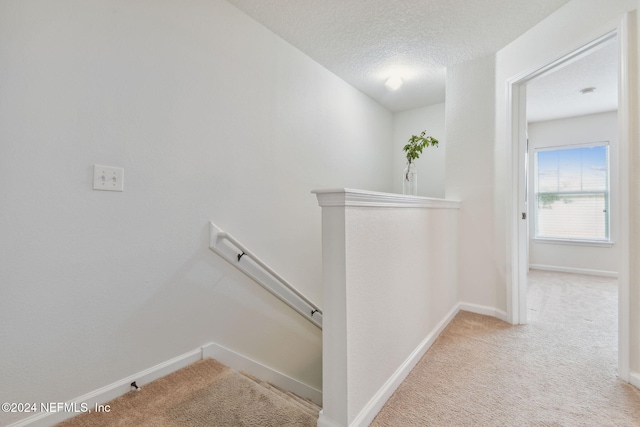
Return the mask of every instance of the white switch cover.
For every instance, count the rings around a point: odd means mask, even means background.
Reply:
[[[100,165],[94,164],[94,177],[93,188],[94,190],[115,191],[123,192],[124,178],[124,170],[123,168]]]

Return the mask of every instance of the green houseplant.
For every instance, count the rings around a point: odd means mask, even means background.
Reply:
[[[414,161],[418,159],[422,153],[423,149],[430,146],[438,146],[439,141],[435,138],[431,136],[425,136],[426,131],[423,131],[419,136],[413,135],[409,138],[408,143],[404,146],[403,150],[406,156],[407,162],[403,175],[403,194],[412,195],[417,195],[417,172]]]

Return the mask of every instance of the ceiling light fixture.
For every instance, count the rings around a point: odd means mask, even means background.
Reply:
[[[586,88],[582,89],[581,88],[580,93],[584,95],[586,94],[589,94],[595,92],[596,88],[594,87],[588,87]]]
[[[403,82],[402,78],[398,76],[392,76],[387,79],[385,83],[385,86],[392,90],[396,90],[400,87],[402,86]]]

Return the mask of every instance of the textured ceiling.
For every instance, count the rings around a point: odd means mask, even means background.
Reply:
[[[338,76],[392,111],[399,111],[444,102],[445,86],[445,67],[495,53],[564,4],[569,0],[230,0],[228,1]],[[405,83],[399,90],[393,92],[384,86],[384,81],[393,74],[400,74]]]
[[[617,48],[615,39],[594,52],[552,73],[527,84],[527,120],[531,122],[617,110],[618,106],[618,81]],[[581,94],[580,89],[595,87],[595,92],[588,94]]]

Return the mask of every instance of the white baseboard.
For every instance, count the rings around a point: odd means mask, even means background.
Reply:
[[[460,302],[458,305],[460,310],[466,311],[470,312],[494,317],[503,321],[507,322],[507,313],[494,307],[480,305],[476,304]]]
[[[600,276],[618,278],[618,273],[614,271],[597,270],[589,269],[567,267],[544,265],[532,264],[528,267],[531,269],[547,271],[553,271],[579,274]]]
[[[274,370],[262,364],[217,344],[211,343],[202,347],[203,351],[203,357],[211,357],[232,368],[238,371],[243,371],[255,377],[281,388],[289,391],[301,397],[309,399],[322,407],[322,391],[300,382],[280,372]]]
[[[66,403],[72,408],[81,408],[84,403],[90,410],[97,404],[104,404],[131,391],[131,383],[135,382],[140,387],[207,357],[212,357],[235,370],[242,371],[303,397],[307,398],[320,405],[322,404],[322,392],[225,348],[213,343],[211,343],[191,351],[86,394]],[[75,412],[42,412],[18,421],[6,427],[48,427],[80,414]]]
[[[342,427],[342,425],[334,420],[330,419],[325,415],[324,414],[322,410],[321,410],[319,414],[319,416],[316,427]]]
[[[138,386],[142,387],[150,382],[165,376],[202,359],[202,348],[198,348],[152,367],[81,396],[66,403],[75,408],[81,408],[83,403],[91,410],[97,404],[103,404],[110,401],[131,391],[131,383],[135,381]],[[75,412],[41,412],[9,425],[8,427],[21,427],[25,426],[34,427],[48,427],[80,414]]]
[[[405,380],[407,376],[432,345],[445,328],[461,310],[467,311],[490,316],[506,321],[508,315],[504,311],[491,307],[468,303],[457,303],[450,311],[436,326],[409,356],[405,361],[385,383],[349,425],[349,427],[364,427],[369,425],[401,383]],[[337,427],[338,425],[332,420],[327,418],[321,411],[317,426],[320,427]]]
[[[460,310],[458,303],[450,311],[424,339],[403,363],[370,400],[356,417],[349,425],[351,427],[364,427],[369,425],[382,408],[387,401],[415,366],[445,328]],[[332,427],[336,425],[327,419],[327,423],[321,423],[322,415],[317,426]]]
[[[629,383],[635,387],[639,389],[640,389],[640,373],[634,372],[630,372],[629,377]]]

